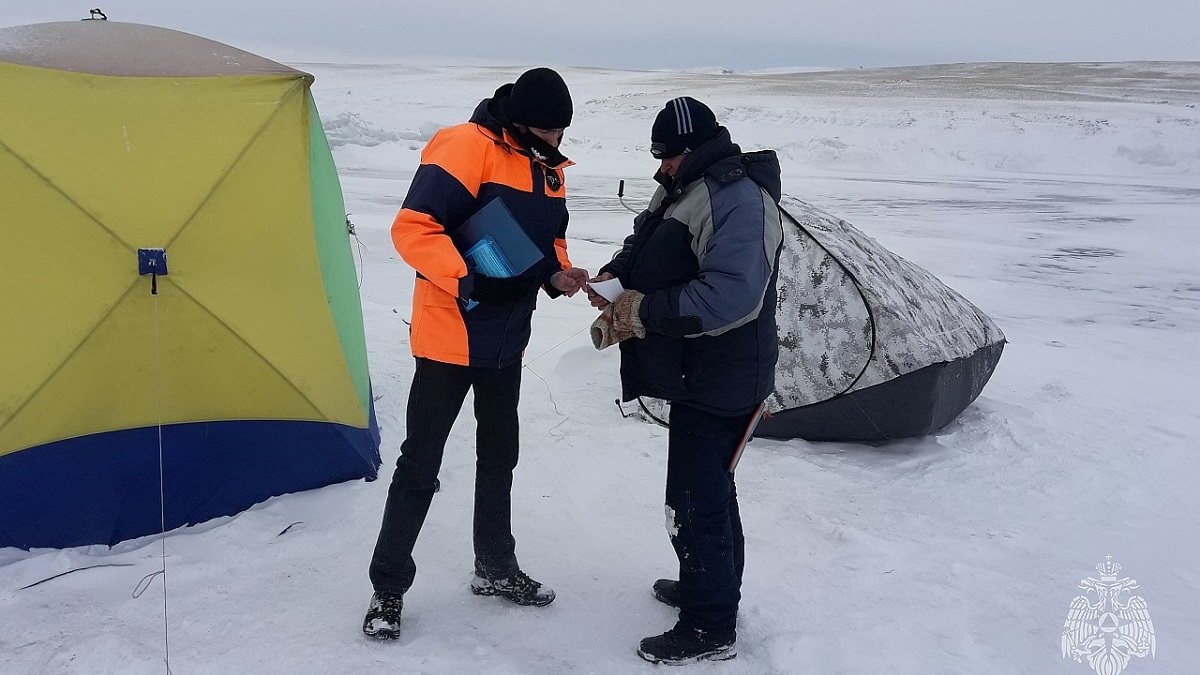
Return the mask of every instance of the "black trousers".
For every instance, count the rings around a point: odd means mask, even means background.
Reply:
[[[666,488],[667,525],[680,565],[679,584],[680,622],[687,626],[709,631],[720,637],[732,637],[735,631],[744,561],[744,540],[733,475],[727,471],[728,464],[751,418],[751,414],[723,417],[673,402],[670,411],[669,446]]]
[[[368,573],[375,591],[401,595],[411,587],[417,570],[411,553],[430,507],[447,439],[469,390],[474,389],[474,412],[476,420],[476,466],[473,535],[476,566],[492,577],[503,577],[517,570],[515,540],[511,532],[511,487],[519,449],[518,405],[522,364],[497,369],[457,366],[418,357],[406,414],[407,432],[390,486],[379,535]]]

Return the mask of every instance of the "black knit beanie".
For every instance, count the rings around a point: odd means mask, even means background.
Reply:
[[[653,124],[651,136],[651,153],[656,159],[669,158],[687,153],[716,136],[720,128],[716,121],[714,113],[706,105],[691,97],[682,97],[670,100],[658,114]]]
[[[571,97],[566,84],[557,72],[548,68],[536,68],[527,71],[520,76],[514,84],[506,104],[506,112],[511,122],[541,129],[558,129],[567,127],[571,124],[573,110]]]

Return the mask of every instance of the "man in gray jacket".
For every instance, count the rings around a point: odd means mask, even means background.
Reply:
[[[743,153],[707,106],[691,97],[674,98],[657,114],[651,133],[651,154],[662,162],[654,178],[660,185],[647,208],[634,219],[634,230],[621,249],[593,281],[618,278],[626,290],[612,304],[588,288],[593,305],[604,310],[593,326],[593,341],[599,349],[620,342],[623,401],[646,395],[671,402],[666,494],[667,529],[679,560],[679,580],[661,579],[654,584],[654,597],[680,609],[678,624],[664,634],[642,640],[637,653],[651,662],[681,663],[705,659],[720,660],[735,657],[736,622],[744,557],[744,541],[730,462],[758,408],[772,390],[777,357],[776,306],[776,271],[782,241],[780,168],[774,151]]]

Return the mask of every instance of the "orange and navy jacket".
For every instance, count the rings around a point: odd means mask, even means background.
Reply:
[[[568,220],[563,172],[569,161],[551,167],[537,160],[505,130],[488,108],[489,99],[485,99],[476,109],[469,122],[439,130],[427,144],[405,200],[391,228],[392,241],[402,258],[416,270],[410,337],[412,355],[451,364],[497,368],[519,363],[529,338],[539,283],[552,298],[560,294],[548,281],[554,273],[571,267],[566,251],[565,234]],[[533,282],[527,298],[513,304],[476,304],[468,310],[459,299],[459,281],[469,273],[462,251],[450,236],[465,220],[495,197],[500,197],[544,257],[521,275]]]

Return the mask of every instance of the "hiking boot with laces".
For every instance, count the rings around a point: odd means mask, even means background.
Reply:
[[[403,604],[402,595],[376,592],[372,597],[363,623],[363,632],[368,636],[380,639],[397,639],[400,635],[400,623]]]
[[[679,600],[678,581],[667,579],[660,579],[655,581],[652,587],[654,598],[667,605],[676,608],[680,608]]]
[[[471,581],[471,590],[475,595],[486,596],[502,596],[519,605],[528,606],[544,606],[550,604],[556,597],[554,591],[548,587],[532,579],[519,569],[503,578],[491,578],[477,568]]]
[[[642,639],[637,654],[647,661],[669,665],[684,665],[704,660],[721,661],[736,658],[735,634],[731,631],[727,634],[720,635],[706,631],[677,624],[674,628],[661,635]]]

